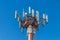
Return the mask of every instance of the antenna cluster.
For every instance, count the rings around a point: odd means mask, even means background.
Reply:
[[[36,28],[38,28],[39,25],[40,24],[42,23],[42,24],[44,27],[45,23],[47,24],[48,23],[48,15],[47,14],[43,14],[43,17],[41,17],[39,16],[39,11],[38,10],[34,11],[34,9],[31,9],[31,7],[29,7],[29,10],[28,10],[29,12],[25,12],[23,8],[22,15],[23,17],[21,18],[21,17],[19,17],[18,12],[17,10],[15,11],[15,19],[17,19],[18,20],[19,26],[22,29],[22,32],[24,28],[30,29],[30,28],[28,28],[30,24],[32,27],[33,30],[35,30]],[[36,13],[36,16],[34,14]],[[34,12],[36,12],[34,13]],[[23,20],[24,19],[24,20]]]
[[[15,12],[15,19],[17,19],[19,24],[19,28],[23,29],[22,30],[22,32],[25,27],[27,30],[28,35],[29,33],[28,37],[29,36],[28,40],[31,39],[32,40],[29,35],[31,35],[31,38],[32,36],[33,32],[34,34],[37,27],[38,29],[39,25],[39,24],[43,23],[42,24],[44,27],[45,23],[48,24],[48,15],[47,14],[43,14],[43,17],[40,17],[39,12],[38,10],[34,11],[35,10],[30,8],[32,7],[29,7],[28,12],[25,12],[23,8],[22,15],[24,17],[20,18],[22,17],[19,17],[17,9]],[[36,16],[34,15],[36,12]],[[35,12],[35,13],[34,14],[34,12]],[[31,34],[31,33],[32,33],[32,34]]]

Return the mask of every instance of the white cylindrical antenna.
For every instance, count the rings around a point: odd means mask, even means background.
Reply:
[[[42,23],[44,27],[45,24],[46,14],[43,14]]]
[[[39,11],[36,11],[36,17],[39,25]]]
[[[29,15],[31,12],[31,7],[29,7]]]
[[[34,17],[34,9],[32,9],[32,17]]]
[[[20,21],[20,17],[18,17],[18,23]]]
[[[18,13],[16,9],[15,11],[15,18],[19,17],[18,16]]]
[[[24,12],[24,8],[23,11],[23,18],[25,16]]]
[[[45,14],[43,14],[43,19],[45,19]]]
[[[48,23],[48,15],[46,13],[46,23]]]

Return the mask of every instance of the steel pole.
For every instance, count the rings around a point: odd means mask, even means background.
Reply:
[[[27,28],[28,40],[33,40],[33,29],[31,25],[30,24],[28,28]]]
[[[28,40],[33,40],[33,35],[34,34],[30,33],[28,35]]]

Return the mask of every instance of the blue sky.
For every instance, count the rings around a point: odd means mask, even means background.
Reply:
[[[40,25],[40,30],[36,31],[35,35],[34,36],[34,40],[60,40],[60,0],[0,0],[0,40],[27,40],[26,31],[27,30],[24,30],[23,34],[19,28],[19,26],[17,20],[14,19],[14,14],[15,10],[18,10],[18,12],[21,18],[22,14],[22,10],[24,7],[25,11],[28,11],[28,7],[31,6],[33,9],[38,10],[39,10],[41,17],[44,12],[48,14],[49,18],[49,22],[46,26],[45,24],[45,27],[42,27],[42,25]]]

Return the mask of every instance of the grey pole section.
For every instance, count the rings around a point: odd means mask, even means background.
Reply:
[[[28,40],[33,40],[33,29],[31,25],[30,24],[28,28],[27,28]]]

